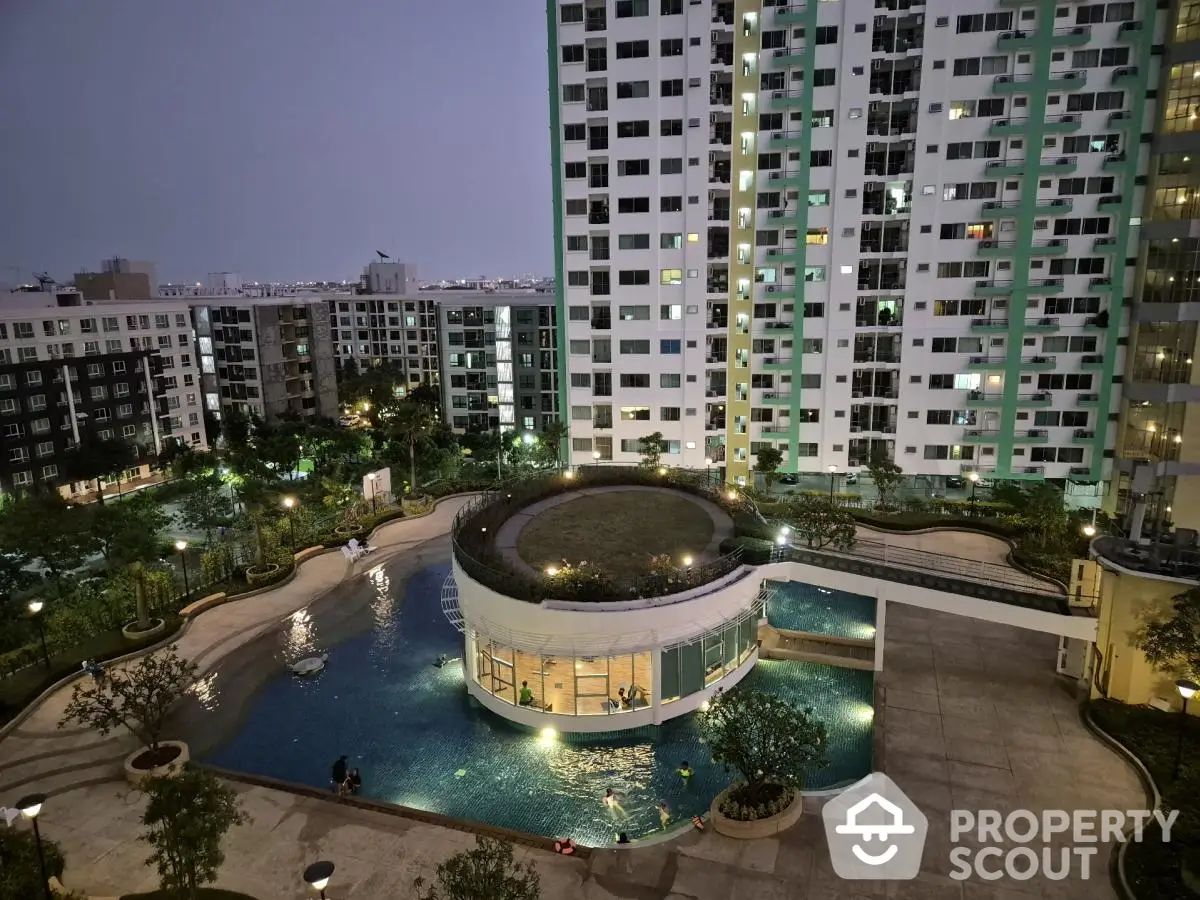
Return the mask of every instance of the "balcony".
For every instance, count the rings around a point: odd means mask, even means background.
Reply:
[[[972,356],[967,359],[967,369],[971,371],[1003,371],[1006,367],[1006,359],[1002,356],[998,357]]]
[[[1118,285],[1109,277],[1103,276],[1089,278],[1089,290],[1100,292],[1111,292],[1117,289]]]
[[[1109,172],[1123,172],[1127,163],[1126,153],[1107,154],[1101,165],[1102,171]]]
[[[769,62],[776,67],[783,67],[802,66],[805,62],[805,52],[801,49],[777,49],[772,52]]]
[[[1090,28],[1083,26],[1074,26],[1055,29],[1051,37],[1051,47],[1074,47],[1086,45],[1091,37]]]
[[[795,257],[797,253],[797,248],[793,248],[771,247],[766,250],[765,257],[768,260],[782,260]]]
[[[1097,392],[1079,393],[1076,398],[1076,406],[1083,408],[1098,407],[1100,403],[1100,396]]]
[[[1004,394],[1001,392],[986,392],[977,390],[973,390],[969,394],[967,402],[968,407],[974,409],[988,409],[999,408],[1004,405]]]
[[[1020,204],[1019,200],[1007,200],[1005,201],[985,201],[982,205],[981,214],[984,219],[995,220],[1014,216]]]
[[[1060,157],[1050,160],[1041,160],[1039,168],[1040,173],[1047,174],[1069,174],[1075,172],[1077,168],[1077,157],[1069,156],[1067,157]]]
[[[758,358],[757,363],[757,368],[763,371],[791,371],[794,362],[793,357],[767,356]]]
[[[1095,439],[1095,432],[1087,429],[1075,429],[1071,437],[1071,443],[1076,444],[1089,444]]]
[[[805,4],[795,4],[788,7],[782,7],[776,8],[773,24],[779,26],[803,25],[805,21]]]
[[[1024,371],[1049,371],[1055,369],[1057,365],[1057,359],[1053,356],[1048,356],[1037,355],[1022,359],[1020,368]]]
[[[1125,67],[1119,67],[1113,70],[1110,83],[1114,86],[1131,85],[1138,83],[1139,78],[1139,69],[1135,66],[1127,66]]]
[[[768,426],[760,429],[759,434],[762,437],[768,439],[785,439],[789,437],[789,430],[786,428]]]
[[[1057,215],[1063,215],[1071,213],[1073,209],[1073,203],[1071,199],[1067,198],[1059,198],[1039,198],[1035,201],[1034,212],[1043,213],[1047,213]]]
[[[996,46],[1001,52],[1010,53],[1025,50],[1032,50],[1037,44],[1035,32],[1015,31],[1010,31],[998,34]]]
[[[1051,278],[1049,279],[1032,279],[1028,282],[1027,289],[1028,293],[1038,295],[1061,294],[1064,288],[1063,280],[1060,278]]]
[[[1097,237],[1093,243],[1093,251],[1103,253],[1113,253],[1117,252],[1117,241],[1115,237]]]
[[[1066,114],[1055,116],[1048,116],[1044,124],[1044,131],[1051,134],[1056,133],[1073,133],[1079,131],[1081,127],[1081,120],[1079,115],[1075,114]]]
[[[1025,329],[1027,332],[1040,333],[1054,333],[1060,331],[1060,323],[1058,317],[1041,317],[1033,320],[1026,320]]]
[[[782,91],[777,91],[772,93],[767,105],[769,109],[780,110],[803,107],[805,101],[803,93]]]
[[[992,89],[993,93],[1002,94],[1008,94],[1027,93],[1031,75],[1021,75],[1003,74],[993,77]]]
[[[1012,291],[1012,281],[1008,281],[981,280],[975,282],[973,293],[975,297],[1006,297],[1010,295]]]
[[[1102,355],[1098,354],[1087,354],[1080,357],[1080,368],[1086,371],[1099,371],[1104,369],[1104,359]]]
[[[1018,430],[1014,432],[1012,439],[1015,445],[1021,445],[1044,444],[1048,443],[1048,432],[1044,429],[1030,429],[1026,430]]]
[[[788,406],[791,402],[791,397],[790,393],[785,393],[769,391],[761,394],[760,402],[766,405],[777,406]]]
[[[988,123],[988,133],[992,136],[1019,136],[1025,134],[1029,127],[1029,120],[1025,118],[995,118]]]
[[[1019,160],[989,160],[985,166],[987,177],[996,177],[1019,176],[1024,174],[1026,170],[1026,162],[1023,158]]]
[[[995,333],[1007,331],[1009,327],[1009,322],[1007,318],[1002,319],[974,318],[970,324],[970,331],[973,333]]]
[[[1118,29],[1117,37],[1120,41],[1128,43],[1134,43],[1141,39],[1141,35],[1144,27],[1141,21],[1122,22]]]
[[[777,189],[788,186],[798,186],[807,183],[807,179],[801,172],[773,172],[767,179],[767,184]]]
[[[797,209],[777,209],[769,210],[764,218],[760,216],[760,221],[765,221],[775,226],[782,226],[789,223],[794,224],[794,220],[798,217],[799,213],[798,207]]]
[[[1131,112],[1122,110],[1110,113],[1108,117],[1107,122],[1110,127],[1125,128],[1131,127],[1135,124]]]
[[[1123,207],[1123,197],[1120,195],[1103,196],[1097,201],[1097,210],[1104,213],[1120,213]]]
[[[1014,249],[1016,245],[1016,241],[1002,241],[989,239],[976,242],[976,249],[977,253],[980,257],[989,258],[1005,258],[1013,255]]]
[[[776,132],[772,133],[768,141],[769,146],[776,149],[799,148],[805,144],[805,138],[802,132]]]
[[[1047,256],[1061,256],[1066,254],[1068,250],[1068,245],[1066,241],[1061,239],[1050,239],[1048,240],[1032,242],[1031,249],[1031,254],[1038,257]]]
[[[1065,72],[1050,73],[1048,81],[1048,87],[1064,90],[1078,90],[1086,86],[1087,82],[1086,70],[1070,70]]]

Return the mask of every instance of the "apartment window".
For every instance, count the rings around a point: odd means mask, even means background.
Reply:
[[[650,352],[650,340],[621,340],[619,343],[619,353],[623,355],[648,355]]]
[[[678,212],[682,211],[683,200],[682,196],[666,196],[660,198],[660,212]]]
[[[673,15],[681,15],[683,11],[683,0],[661,0],[660,15],[664,16]]]
[[[560,22],[564,24],[576,24],[584,22],[584,10],[582,4],[568,4],[562,6],[560,10]]]
[[[649,305],[620,305],[618,308],[618,318],[622,321],[648,321],[650,318],[650,309]]]
[[[649,120],[631,120],[629,121],[619,121],[617,124],[616,134],[618,138],[628,138],[649,137]]]
[[[650,174],[650,161],[647,159],[618,160],[618,174],[622,176],[641,176]]]
[[[649,40],[639,40],[635,41],[617,42],[615,46],[615,59],[621,59],[644,58],[649,58]]]
[[[650,94],[649,89],[649,81],[643,80],[641,81],[635,81],[617,82],[616,89],[616,95],[618,99],[631,99],[648,98]]]
[[[561,49],[561,56],[563,64],[572,64],[583,63],[585,58],[584,49],[584,45],[580,44],[574,45],[564,45]]]
[[[566,237],[567,251],[572,252],[586,252],[588,249],[588,236],[584,235],[570,235]]]
[[[682,317],[682,305],[678,304],[660,304],[660,320],[680,320]]]
[[[660,95],[663,97],[676,97],[683,96],[684,92],[684,83],[682,79],[666,79],[661,81],[660,86]]]
[[[1012,13],[1008,12],[998,13],[963,15],[958,16],[956,22],[956,32],[960,34],[966,33],[981,32],[1003,31],[1011,29],[1013,20]]]
[[[683,133],[683,119],[664,119],[660,121],[660,136],[666,137],[671,136],[681,136]]]
[[[836,82],[836,69],[832,68],[816,69],[813,73],[813,87],[834,86]]]
[[[680,269],[662,269],[660,272],[660,285],[681,285],[683,280],[683,271]]]
[[[567,274],[567,284],[571,287],[587,287],[589,284],[589,272],[586,270],[569,271]],[[457,334],[452,334],[451,337],[461,337]]]
[[[641,286],[650,284],[650,274],[649,270],[620,270],[618,274],[618,283],[622,286]]]
[[[650,388],[650,378],[648,374],[642,373],[625,373],[620,375],[619,380],[620,387],[625,388]]]
[[[660,174],[665,175],[673,175],[682,174],[683,170],[683,158],[664,158],[660,160]]]
[[[625,214],[648,213],[650,210],[650,202],[648,197],[635,197],[631,198],[618,198],[618,213]]]
[[[683,38],[676,38],[674,39],[663,39],[660,43],[660,55],[663,57],[668,57],[683,56]]]
[[[649,0],[618,0],[615,5],[614,16],[619,19],[622,18],[643,17],[649,15]]]
[[[677,339],[664,339],[660,341],[660,347],[659,351],[661,355],[677,355],[681,353],[681,341]]]

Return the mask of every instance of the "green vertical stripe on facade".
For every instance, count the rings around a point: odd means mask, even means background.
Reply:
[[[1054,33],[1056,25],[1056,0],[1040,0],[1037,4],[1037,26],[1034,34],[1033,69],[1030,79],[1026,111],[1028,128],[1023,134],[1027,170],[1022,179],[1020,195],[1015,215],[1017,230],[1011,262],[1012,291],[1008,300],[1003,394],[995,470],[996,477],[1012,475],[1014,441],[1021,381],[1033,240],[1036,233],[1034,228],[1044,140],[1044,129]],[[1013,11],[1014,27],[1021,28],[1017,12]],[[1011,97],[1008,103],[1010,115],[1013,111]],[[985,336],[984,356],[989,354]],[[997,269],[993,266],[991,271],[993,279]]]
[[[811,140],[816,44],[816,30],[820,3],[810,2],[804,7],[803,93],[801,136],[796,224],[797,253],[795,259],[795,289],[793,311],[791,384],[790,389],[788,449],[784,469],[789,472],[799,472],[798,446],[800,441],[801,378],[803,363],[805,272],[807,253],[806,235],[809,215],[808,195],[810,188],[811,166]],[[784,110],[786,133],[791,111]],[[826,315],[833,310],[833,302],[826,303]],[[785,173],[788,150],[784,149]],[[790,91],[791,81],[789,71],[787,87]],[[825,283],[830,283],[829,272]]]
[[[1135,84],[1121,86],[1131,94],[1130,118],[1125,125],[1121,148],[1125,154],[1125,162],[1120,174],[1120,183],[1115,186],[1121,198],[1120,212],[1116,214],[1116,242],[1109,276],[1114,286],[1109,306],[1109,327],[1104,331],[1102,355],[1103,369],[1099,376],[1097,419],[1093,426],[1089,480],[1100,480],[1103,476],[1104,451],[1108,448],[1109,416],[1113,395],[1113,382],[1124,315],[1124,287],[1127,257],[1131,255],[1130,239],[1132,230],[1131,219],[1135,213],[1134,198],[1142,153],[1141,134],[1144,122],[1147,92],[1153,60],[1152,54],[1157,13],[1155,5],[1147,0],[1138,0],[1136,21],[1142,23],[1137,42],[1130,42],[1135,54],[1130,64],[1137,67],[1138,79]],[[1131,253],[1137,255],[1136,244]]]
[[[564,222],[561,146],[562,131],[560,115],[560,92],[558,72],[557,0],[546,0],[548,85],[550,113],[550,138],[552,174],[552,186],[555,268],[557,368],[559,413],[559,420],[568,430],[571,426],[570,409],[568,405],[568,390],[567,317],[565,291]],[[562,460],[570,461],[570,438],[568,433],[560,450]]]

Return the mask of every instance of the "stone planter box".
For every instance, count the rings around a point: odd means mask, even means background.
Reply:
[[[187,744],[176,741],[159,741],[159,751],[177,750],[177,755],[159,765],[150,767],[136,766],[134,762],[150,751],[143,747],[138,749],[126,757],[123,766],[126,781],[135,786],[139,786],[146,778],[153,777],[175,775],[188,763],[190,758]]]
[[[269,563],[263,566],[254,566],[247,568],[245,573],[248,586],[252,589],[263,586],[276,580],[284,568],[280,565],[275,563]]]
[[[122,627],[122,634],[128,640],[142,640],[156,636],[165,632],[166,628],[166,620],[159,618],[152,618],[150,628],[146,630],[139,629],[136,621],[127,624]]]
[[[728,837],[744,840],[752,840],[771,837],[795,825],[803,813],[803,794],[796,790],[792,803],[781,812],[768,818],[749,821],[741,821],[728,818],[720,812],[720,807],[732,789],[732,786],[719,794],[712,802],[709,813],[709,821],[715,832]]]
[[[180,617],[187,618],[193,617],[201,613],[224,603],[227,597],[226,593],[219,592],[214,594],[208,595],[193,602],[184,607],[180,612]]]

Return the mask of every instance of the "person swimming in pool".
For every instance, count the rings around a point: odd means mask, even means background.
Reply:
[[[685,783],[695,774],[689,762],[685,760],[680,765],[678,769],[678,773],[685,781]]]
[[[604,804],[607,806],[614,816],[625,819],[629,818],[629,814],[625,811],[613,789],[607,787],[603,800]]]
[[[661,829],[665,831],[672,817],[668,805],[664,800],[655,805],[659,815]]]

